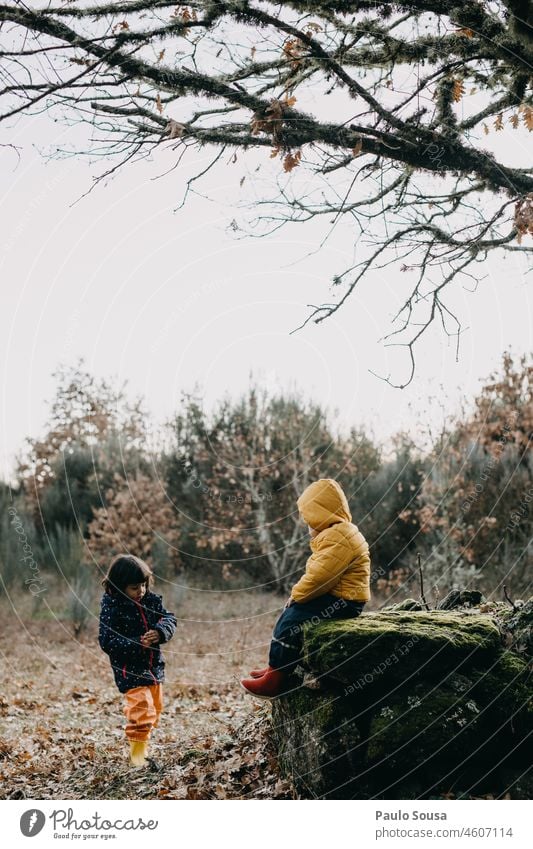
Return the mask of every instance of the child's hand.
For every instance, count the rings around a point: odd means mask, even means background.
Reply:
[[[145,647],[158,644],[160,641],[160,635],[158,631],[153,629],[144,633],[141,637],[141,644]]]

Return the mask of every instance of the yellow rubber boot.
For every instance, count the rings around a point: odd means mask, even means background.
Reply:
[[[130,761],[132,765],[141,767],[146,765],[146,758],[148,747],[148,741],[130,741]]]

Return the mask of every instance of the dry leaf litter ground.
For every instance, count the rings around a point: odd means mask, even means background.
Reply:
[[[107,658],[97,644],[97,622],[94,614],[80,638],[73,637],[72,623],[53,610],[45,596],[32,617],[32,601],[27,597],[0,600],[4,633],[2,649],[4,673],[0,699],[0,798],[9,799],[157,799],[292,798],[293,792],[288,783],[280,778],[269,734],[269,706],[252,701],[239,686],[239,677],[265,658],[272,626],[283,602],[270,595],[239,593],[190,593],[177,612],[179,622],[175,637],[165,650],[166,664],[165,707],[160,727],[153,734],[149,753],[153,759],[148,770],[129,767],[123,729],[122,698],[115,687]]]

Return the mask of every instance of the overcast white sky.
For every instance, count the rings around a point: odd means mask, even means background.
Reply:
[[[192,196],[184,209],[173,212],[181,198],[185,178],[195,172],[193,158],[162,179],[153,179],[168,167],[172,154],[161,152],[161,160],[127,166],[113,181],[74,203],[90,186],[95,169],[82,157],[47,162],[37,150],[52,144],[79,143],[87,128],[67,128],[42,117],[22,121],[11,141],[23,147],[21,163],[10,149],[0,148],[2,176],[0,247],[0,341],[2,357],[2,434],[0,473],[8,476],[25,437],[41,434],[54,384],[51,375],[60,362],[71,362],[82,355],[93,374],[128,379],[132,394],[142,393],[157,422],[175,411],[181,390],[201,384],[208,405],[227,392],[238,395],[247,385],[251,371],[272,389],[295,387],[339,412],[339,422],[371,425],[379,438],[439,417],[438,403],[432,407],[427,398],[436,395],[448,411],[456,409],[461,393],[472,396],[508,346],[517,353],[532,350],[531,275],[525,277],[526,262],[517,254],[486,266],[487,277],[474,295],[457,284],[452,301],[465,327],[457,364],[454,345],[436,327],[418,348],[416,380],[405,390],[394,389],[371,374],[370,370],[402,380],[408,367],[401,349],[383,347],[379,339],[390,327],[390,319],[406,285],[406,275],[388,269],[368,280],[334,318],[290,335],[308,314],[306,304],[328,300],[328,280],[353,259],[353,238],[344,223],[320,252],[307,257],[324,234],[324,222],[282,230],[269,238],[238,240],[225,229],[235,214],[229,203],[243,195],[238,181],[251,170],[244,187],[251,186],[254,157],[268,160],[268,152],[249,154],[232,166],[225,160],[208,178],[211,201]],[[528,161],[526,134],[508,132],[495,142],[505,148],[506,162]],[[208,161],[204,152],[196,156],[197,167]]]

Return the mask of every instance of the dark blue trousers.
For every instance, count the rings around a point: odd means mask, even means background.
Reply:
[[[303,626],[306,622],[319,622],[324,620],[354,618],[360,615],[366,602],[351,601],[339,598],[328,593],[305,603],[292,602],[282,613],[275,625],[270,648],[269,665],[276,669],[281,669],[286,672],[291,672],[297,665],[301,657]]]

